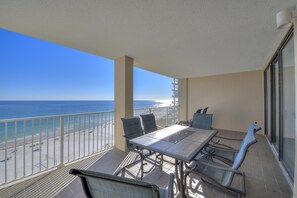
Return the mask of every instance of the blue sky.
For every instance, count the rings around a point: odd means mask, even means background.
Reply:
[[[66,47],[6,30],[0,28],[0,51],[1,55],[0,62],[1,71],[0,75],[0,100],[112,100],[114,97],[114,61],[112,60],[90,54]],[[142,99],[157,100],[168,100],[171,96],[171,78],[134,67],[134,99],[138,100]]]

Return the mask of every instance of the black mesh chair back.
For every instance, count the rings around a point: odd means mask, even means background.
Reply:
[[[146,114],[140,115],[140,116],[142,120],[143,128],[145,133],[148,133],[158,130],[154,114],[150,113],[152,114]]]
[[[137,198],[141,197],[146,198],[159,198],[160,196],[159,189],[156,185],[144,182],[137,180],[111,175],[92,171],[75,169],[71,169],[69,173],[80,177],[82,184],[86,197],[91,198],[102,198],[106,197],[123,198]]]
[[[123,125],[124,132],[124,136],[126,139],[127,147],[130,149],[132,146],[133,145],[129,143],[128,140],[131,139],[141,136],[144,134],[143,131],[141,124],[140,119],[139,117],[132,117],[130,118],[121,118]]]

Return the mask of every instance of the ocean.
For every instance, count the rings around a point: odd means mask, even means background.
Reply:
[[[5,119],[19,118],[30,117],[47,116],[56,115],[71,114],[93,112],[98,112],[113,111],[114,107],[114,101],[103,100],[99,101],[0,101],[0,120]],[[148,100],[135,100],[134,103],[134,108],[142,108],[157,107],[164,106],[164,103]]]
[[[109,112],[114,111],[114,101],[0,101],[0,120],[31,117],[48,116],[56,116],[68,114],[73,114],[95,112]],[[44,133],[48,127],[51,132],[55,130],[55,126],[54,122],[56,122],[58,130],[61,121],[57,118],[50,118],[48,125],[47,124],[48,120],[44,119],[41,120],[37,119],[33,121],[26,121],[26,127],[23,121],[18,121],[16,124],[13,120],[7,123],[7,139],[14,139],[15,129],[17,138],[24,136],[24,126],[26,136],[32,134],[32,131],[36,131],[33,133],[37,133],[41,125],[42,133]],[[134,102],[134,109],[159,107],[166,106],[170,104],[161,102],[145,100],[138,100]],[[0,122],[0,145],[3,144],[5,137],[5,127],[6,127],[4,122]],[[82,127],[84,119],[88,124],[89,118],[91,122],[96,118],[94,114],[90,117],[82,117],[82,120],[77,121],[78,117],[76,118],[76,125],[81,124]],[[107,118],[104,114],[98,114],[97,120],[101,116],[103,116],[103,121],[110,122],[113,115],[109,113]],[[65,126],[67,126],[69,121],[70,122],[71,127],[75,122],[73,118],[69,120],[67,116],[65,119]]]

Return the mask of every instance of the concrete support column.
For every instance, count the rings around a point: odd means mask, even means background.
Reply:
[[[122,134],[124,134],[123,129],[121,118],[126,117],[133,117],[133,58],[125,56],[119,58],[115,59],[115,86],[114,94],[115,108],[115,146],[119,149],[125,151],[126,149],[126,144],[125,139]]]
[[[185,79],[180,79],[178,80],[179,98],[179,119],[180,121],[184,121],[188,120],[188,80],[187,78]]]

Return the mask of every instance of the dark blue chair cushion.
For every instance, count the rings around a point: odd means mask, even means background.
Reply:
[[[205,129],[211,129],[212,127],[212,118],[213,114],[206,114],[194,113],[192,124],[192,127],[196,128]]]

